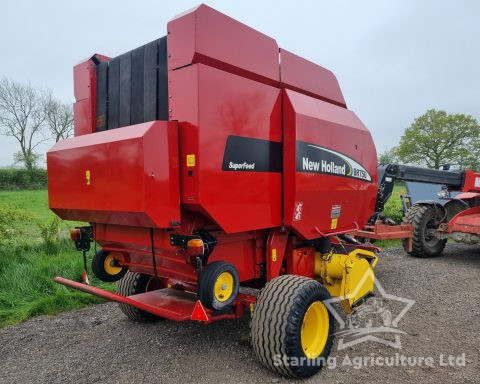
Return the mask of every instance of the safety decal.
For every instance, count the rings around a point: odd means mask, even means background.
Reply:
[[[195,154],[187,154],[186,157],[186,163],[187,167],[195,167],[196,160],[195,158]]]
[[[330,217],[333,219],[339,218],[341,213],[341,205],[335,204],[337,205],[332,205],[331,209],[331,213]]]
[[[295,202],[294,212],[293,217],[293,221],[300,221],[302,218],[303,202]]]

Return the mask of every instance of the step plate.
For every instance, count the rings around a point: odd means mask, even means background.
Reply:
[[[150,312],[154,313],[153,310],[158,311],[160,316],[168,318],[178,321],[190,320],[196,303],[197,298],[195,294],[185,292],[169,288],[165,288],[140,294],[129,296],[127,298],[151,308]]]
[[[192,313],[195,307],[196,301],[196,295],[167,288],[126,297],[100,288],[67,279],[60,277],[55,277],[54,281],[60,284],[91,294],[101,297],[107,300],[114,301],[130,305],[158,316],[175,321],[184,321],[192,319]],[[215,320],[220,316],[212,316],[212,311],[204,308],[208,318],[208,322]]]

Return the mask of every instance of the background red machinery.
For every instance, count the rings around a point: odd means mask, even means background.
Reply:
[[[460,170],[456,171],[429,169],[406,165],[394,164],[379,165],[379,188],[377,200],[376,212],[370,220],[369,225],[355,233],[356,238],[381,239],[404,239],[404,249],[413,256],[426,258],[441,255],[448,239],[469,244],[480,244],[480,174],[469,170]],[[407,193],[410,186],[416,185],[415,189],[423,190],[423,197],[419,199],[417,191],[410,191],[408,195],[402,196],[404,217],[403,224],[398,226],[384,223],[385,219],[383,212],[384,205],[391,195],[395,181],[407,182]],[[455,195],[451,196],[452,191]]]

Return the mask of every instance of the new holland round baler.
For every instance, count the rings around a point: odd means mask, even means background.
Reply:
[[[104,281],[118,281],[116,294],[90,285],[57,277],[55,281],[120,303],[122,311],[133,320],[150,321],[162,318],[178,321],[195,320],[207,323],[222,319],[241,317],[245,309],[252,311],[252,342],[256,355],[265,366],[285,375],[304,377],[319,371],[333,344],[334,319],[325,302],[336,296],[347,313],[373,291],[373,269],[378,259],[372,248],[347,235],[363,227],[374,213],[377,194],[377,155],[370,133],[355,114],[348,109],[335,76],[330,71],[279,47],[275,40],[208,7],[202,5],[169,21],[167,36],[113,58],[97,54],[74,67],[74,109],[75,137],[58,142],[47,154],[50,208],[63,219],[90,223],[71,232],[78,249],[88,252],[92,240],[100,247],[93,257],[92,271]],[[275,354],[300,359],[301,365],[275,364]]]

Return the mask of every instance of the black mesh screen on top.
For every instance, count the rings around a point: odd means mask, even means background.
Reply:
[[[167,40],[166,36],[114,58],[106,62],[99,63],[96,67],[97,82],[96,99],[96,131],[102,131],[155,120],[168,120],[167,45]]]

